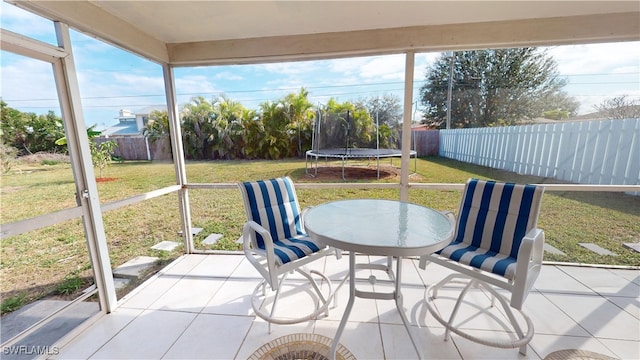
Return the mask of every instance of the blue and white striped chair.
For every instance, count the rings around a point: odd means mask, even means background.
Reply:
[[[544,243],[544,231],[536,227],[544,188],[539,186],[470,179],[466,184],[456,223],[456,232],[451,243],[436,254],[420,257],[420,268],[425,269],[427,261],[436,263],[456,271],[428,289],[427,308],[441,324],[446,327],[445,341],[451,331],[470,340],[483,344],[503,348],[520,348],[520,353],[526,354],[526,346],[533,336],[533,325],[526,315],[522,314],[527,324],[527,334],[523,332],[515,318],[511,308],[521,311],[523,304],[541,269]],[[465,295],[471,287],[479,287],[485,289],[500,301],[517,335],[515,340],[499,341],[483,339],[467,334],[452,324]],[[437,296],[437,291],[449,281],[460,278],[471,279],[458,297],[455,306],[448,321],[443,320],[434,309],[432,303]],[[510,305],[492,286],[496,286],[510,292]]]
[[[293,324],[316,318],[322,311],[328,315],[328,303],[332,296],[331,283],[328,278],[318,271],[306,271],[305,265],[313,261],[333,253],[340,258],[340,253],[336,250],[316,243],[304,232],[301,212],[293,182],[288,176],[282,178],[239,183],[247,218],[243,228],[243,245],[245,254],[250,262],[260,273],[264,279],[253,291],[252,305],[256,315],[269,322],[269,332],[271,323],[284,324]],[[296,271],[309,280],[318,297],[315,309],[310,315],[294,318],[276,315],[276,306],[282,285],[287,274]],[[275,292],[271,308],[268,315],[261,304],[255,303],[261,297],[263,303],[267,303],[265,288],[267,284]],[[310,274],[318,275],[329,289],[324,293]],[[262,288],[262,296],[257,294]]]

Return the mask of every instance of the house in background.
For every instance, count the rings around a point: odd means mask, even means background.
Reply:
[[[118,116],[114,118],[118,120],[118,124],[107,128],[103,130],[101,135],[106,137],[117,136],[142,136],[144,127],[146,126],[146,121],[148,118],[148,114],[134,113],[127,109],[121,109]]]
[[[145,128],[148,122],[149,114],[153,111],[166,111],[166,106],[148,106],[133,112],[127,109],[121,109],[119,112],[119,116],[115,117],[118,121],[116,125],[109,127],[102,131],[102,136],[142,136],[144,128]]]
[[[166,159],[169,154],[162,154],[165,147],[162,144],[150,145],[148,140],[144,135],[144,130],[148,122],[149,114],[155,110],[166,110],[165,106],[149,106],[134,112],[127,109],[121,109],[117,117],[118,123],[101,131],[101,136],[94,138],[98,144],[105,141],[114,141],[118,145],[113,154],[125,160],[153,160]]]

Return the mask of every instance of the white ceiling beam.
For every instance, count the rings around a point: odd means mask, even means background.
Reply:
[[[398,53],[410,50],[419,51],[468,50],[472,49],[562,45],[586,43],[629,41],[640,41],[640,12],[621,13],[481,23],[424,26],[304,35],[298,35],[171,44],[167,44],[171,64],[177,66],[186,66],[216,64],[242,64],[268,62],[321,59],[352,56]]]
[[[74,29],[84,33],[91,37],[98,38],[124,50],[137,54],[155,62],[162,63],[168,63],[168,54],[165,44],[161,41],[152,37],[140,29],[125,21],[107,12],[88,1],[60,1],[8,0],[13,4],[51,20],[63,23]],[[77,21],[71,19],[82,19]]]

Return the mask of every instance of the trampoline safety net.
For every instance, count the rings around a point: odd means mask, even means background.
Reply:
[[[365,158],[376,158],[401,157],[402,153],[397,147],[399,140],[399,136],[392,136],[386,139],[380,139],[379,125],[375,116],[364,118],[354,118],[350,112],[339,113],[318,111],[312,139],[312,149],[306,152],[306,163],[312,158],[311,165],[313,169],[313,160],[315,160],[315,174],[317,174],[317,158],[337,158],[342,160],[343,178],[344,180],[344,163],[346,159]],[[380,148],[381,142],[387,146],[391,145],[397,148]],[[416,151],[410,151],[410,156],[416,158]],[[379,177],[379,160],[377,164]]]

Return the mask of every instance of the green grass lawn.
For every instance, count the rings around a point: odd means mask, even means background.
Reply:
[[[623,247],[623,242],[637,242],[640,237],[640,198],[619,193],[567,192],[547,192],[544,197],[538,226],[545,230],[547,242],[565,252],[566,256],[546,254],[544,260],[581,263],[620,265],[640,265],[640,255]],[[51,294],[66,296],[85,287],[93,280],[80,220],[72,220],[36,231],[2,240],[0,263],[1,291],[4,312],[6,299],[12,305],[19,298],[22,303]],[[181,247],[172,253],[159,252],[149,248],[162,240],[180,241],[180,220],[177,194],[170,194],[103,214],[112,266],[116,267],[134,257],[143,255],[157,256],[167,262],[181,254]],[[19,167],[17,171],[2,176],[1,193],[1,223],[8,223],[75,206],[75,187],[69,163],[46,166]],[[210,233],[223,234],[223,239],[209,249],[236,250],[240,248],[235,242],[240,235],[245,215],[239,190],[195,189],[189,191],[193,226],[205,229],[195,239],[198,248],[203,249],[202,240]],[[306,175],[304,160],[278,161],[220,161],[187,163],[188,183],[234,182],[289,175],[298,183],[318,181]],[[170,163],[127,162],[110,165],[102,175],[116,180],[97,183],[102,204],[175,184],[174,167]],[[557,183],[555,180],[520,175],[440,158],[418,158],[416,174],[411,177],[411,182],[463,183],[470,177],[484,178],[525,183]],[[398,190],[316,189],[297,189],[302,208],[336,199],[351,198],[381,198],[398,199]],[[410,201],[442,210],[457,211],[461,191],[418,190],[413,189],[409,193]],[[593,242],[619,255],[617,256],[598,256],[579,246],[580,242]],[[399,182],[398,176],[378,181],[383,182]],[[348,178],[349,182],[362,180]]]

